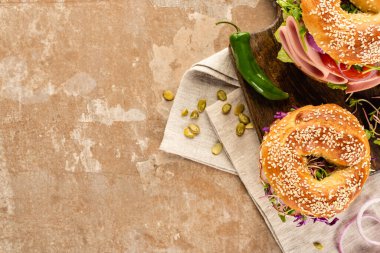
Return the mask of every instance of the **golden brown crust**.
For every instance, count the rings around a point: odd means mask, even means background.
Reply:
[[[370,166],[370,147],[363,128],[352,114],[346,110],[334,104],[327,104],[319,106],[306,106],[288,114],[284,119],[276,121],[271,127],[270,131],[264,138],[261,148],[260,156],[263,172],[272,188],[284,203],[293,209],[306,215],[329,218],[346,209],[359,193],[369,174]],[[322,157],[338,167],[331,175],[319,181],[312,176],[307,166],[307,155]]]
[[[369,12],[378,13],[380,9],[380,1],[378,0],[350,0],[352,3],[362,11],[365,12]]]
[[[308,30],[313,36],[317,44],[320,48],[334,59],[340,62],[348,64],[372,64],[380,62],[380,13],[367,13],[349,14],[340,7],[341,0],[302,0],[301,4],[303,20]],[[371,10],[380,4],[380,0],[375,0],[376,4],[371,7],[367,6]]]

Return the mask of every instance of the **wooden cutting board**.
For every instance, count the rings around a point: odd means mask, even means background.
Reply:
[[[248,108],[252,116],[252,119],[261,142],[264,134],[262,128],[271,125],[274,120],[273,116],[278,111],[288,112],[293,106],[300,107],[307,105],[318,105],[328,103],[335,103],[352,111],[345,102],[347,96],[344,91],[329,89],[327,85],[314,80],[308,77],[293,64],[289,63],[284,63],[276,59],[281,46],[275,39],[274,34],[283,21],[282,16],[281,9],[277,7],[276,18],[274,23],[265,30],[251,35],[251,46],[258,63],[266,73],[270,79],[285,91],[290,94],[290,99],[282,101],[271,101],[266,99],[259,94],[255,92],[253,88],[246,83],[236,69],[237,75],[247,102]],[[372,167],[376,171],[371,173],[373,174],[380,171],[380,146],[371,143],[371,149],[372,157],[378,158],[373,161]],[[362,98],[369,100],[376,95],[380,96],[380,86],[360,93],[355,93],[353,97]],[[364,123],[365,119],[363,114],[359,112],[355,115]],[[377,106],[379,106],[380,98],[375,101],[371,101]]]

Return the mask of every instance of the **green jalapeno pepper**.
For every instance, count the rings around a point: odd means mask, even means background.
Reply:
[[[250,44],[251,35],[247,32],[241,32],[239,27],[232,23],[227,21],[221,21],[215,24],[219,25],[223,23],[232,25],[236,28],[236,33],[233,33],[230,37],[230,44],[235,61],[237,69],[247,83],[251,86],[260,94],[266,98],[270,100],[281,100],[289,98],[289,94],[276,87],[273,83],[268,77],[258,64],[252,53],[252,50]]]

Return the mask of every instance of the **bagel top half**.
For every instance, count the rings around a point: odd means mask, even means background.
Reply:
[[[354,14],[344,11],[340,5],[342,0],[301,0],[302,17],[306,27],[313,37],[318,46],[335,60],[349,65],[358,64],[362,65],[380,63],[380,0],[351,0],[365,13],[358,13]]]
[[[369,174],[370,166],[370,147],[365,132],[355,116],[339,106],[332,104],[317,106],[306,106],[289,113],[285,118],[276,121],[270,128],[270,132],[265,135],[260,152],[260,160],[263,172],[276,195],[289,207],[303,214],[315,217],[329,218],[346,209],[360,192]],[[329,176],[319,181],[312,176],[307,165],[309,155],[323,158],[337,167]]]
[[[350,2],[351,2],[362,11],[365,12],[369,12],[378,13],[380,9],[380,1],[378,0],[350,0]]]

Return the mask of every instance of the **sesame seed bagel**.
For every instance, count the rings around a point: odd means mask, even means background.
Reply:
[[[378,0],[350,0],[354,5],[364,12],[368,12],[379,13],[380,9],[380,1]]]
[[[268,134],[264,138],[261,148],[260,157],[263,172],[274,192],[287,206],[303,214],[315,217],[329,218],[346,209],[349,205],[358,195],[369,174],[370,166],[370,147],[365,132],[355,116],[346,110],[334,104],[327,104],[319,106],[306,106],[289,113],[286,117],[273,123]],[[319,181],[312,176],[307,166],[307,156],[323,157],[323,158],[337,167],[329,176]]]
[[[380,17],[379,0],[372,1],[366,0],[358,1],[353,1],[361,4],[363,10],[370,10],[371,12],[352,14],[346,12],[340,7],[341,0],[302,0],[301,4],[303,20],[308,30],[313,36],[315,41],[320,48],[334,59],[340,62],[351,65],[354,64],[374,64],[380,62]]]

